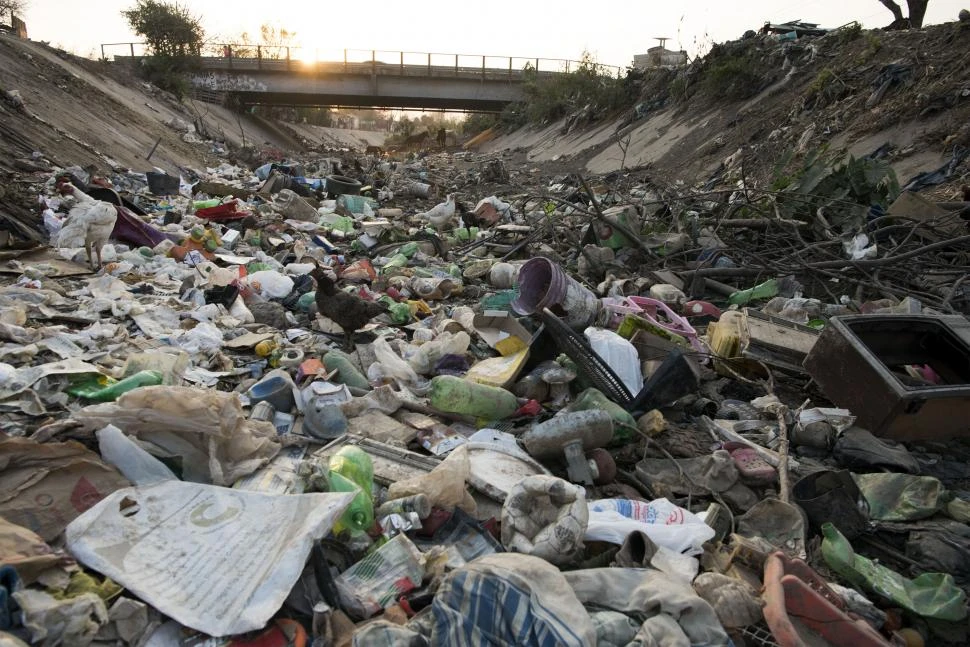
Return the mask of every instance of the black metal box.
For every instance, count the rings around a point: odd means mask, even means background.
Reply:
[[[829,322],[803,363],[805,368],[829,399],[856,414],[859,425],[880,436],[903,441],[932,440],[970,436],[970,321],[960,316],[898,315],[837,316]]]

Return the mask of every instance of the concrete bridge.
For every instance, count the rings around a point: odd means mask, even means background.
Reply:
[[[300,60],[301,52],[292,57],[289,47],[275,48],[226,45],[215,48],[224,55],[202,57],[202,69],[192,77],[191,84],[198,94],[223,97],[229,95],[244,105],[269,105],[432,109],[500,112],[507,104],[524,98],[523,83],[529,78],[558,75],[576,68],[577,61],[469,55],[343,50],[343,61]],[[114,56],[115,60],[136,59],[136,43],[102,44],[102,58],[106,55],[105,47],[121,46],[130,51],[130,56]]]
[[[198,94],[220,96],[230,95],[244,105],[267,105],[431,109],[497,112],[510,103],[524,98],[522,86],[527,78],[560,74],[568,71],[575,62],[559,60],[399,52],[370,52],[369,60],[349,60],[345,49],[343,61],[306,61],[290,56],[289,48],[264,56],[262,47],[223,46],[223,56],[208,56],[201,59],[201,70],[191,78],[191,84]],[[131,56],[113,56],[116,61],[139,60],[133,43],[113,43],[101,47],[121,45],[130,48]]]
[[[481,111],[501,111],[507,104],[524,98],[522,84],[527,75],[523,70],[457,65],[407,64],[374,60],[370,62],[306,62],[295,60],[274,60],[247,58],[210,57],[203,59],[203,71],[192,78],[192,85],[198,90],[230,93],[244,104],[343,106],[375,108],[418,108]]]

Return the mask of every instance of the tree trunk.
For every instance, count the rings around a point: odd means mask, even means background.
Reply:
[[[894,23],[898,24],[902,23],[904,19],[902,13],[901,6],[892,0],[879,0],[879,2],[892,12],[894,19]],[[913,2],[918,0],[909,0]],[[925,6],[924,11],[925,13]]]
[[[920,29],[922,26],[926,11],[927,10],[928,0],[907,0],[909,11],[909,21],[912,29]]]

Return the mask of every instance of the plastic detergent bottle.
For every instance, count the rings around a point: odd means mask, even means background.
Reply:
[[[430,405],[440,411],[457,413],[491,419],[501,419],[511,416],[518,408],[518,402],[515,396],[505,389],[475,383],[455,376],[439,375],[431,379]]]

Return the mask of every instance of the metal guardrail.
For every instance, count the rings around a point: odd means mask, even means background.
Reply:
[[[319,49],[282,46],[213,43],[204,47],[209,56],[203,57],[203,67],[223,69],[228,68],[285,71],[311,70],[320,73],[368,73],[435,76],[479,76],[498,79],[500,73],[507,78],[521,77],[527,70],[542,75],[566,73],[580,68],[584,63],[576,60],[419,52],[342,49],[342,60],[324,60]],[[106,59],[110,48],[126,50],[127,55],[133,57],[147,55],[144,42],[101,43],[101,58]],[[617,66],[597,65],[598,72],[612,76],[621,76],[624,68]],[[331,55],[335,50],[323,50],[323,56]]]

